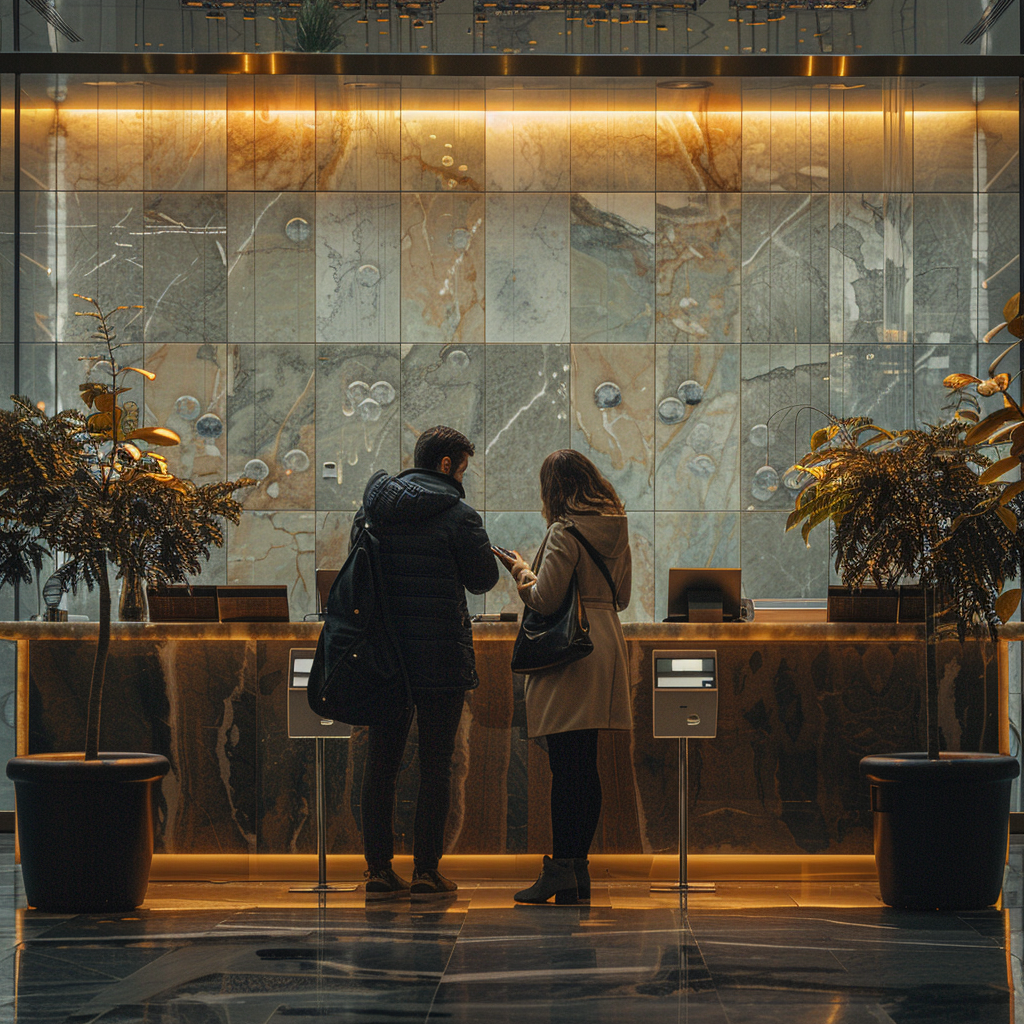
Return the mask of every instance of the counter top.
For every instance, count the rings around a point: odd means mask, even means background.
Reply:
[[[703,624],[648,622],[629,622],[622,624],[625,637],[632,640],[701,641],[785,640],[802,641],[836,640],[914,641],[924,639],[924,626],[920,624],[754,622]],[[213,640],[292,640],[315,644],[321,626],[319,622],[261,623],[157,623],[116,622],[111,625],[112,640],[146,639],[154,640],[191,638]],[[0,622],[0,639],[14,640],[65,639],[86,639],[97,636],[98,624],[94,622],[51,623],[26,621]],[[480,640],[512,640],[517,632],[519,624],[510,622],[474,623],[474,636]],[[1024,623],[1014,622],[1002,627],[1001,638],[1007,640],[1024,640]]]

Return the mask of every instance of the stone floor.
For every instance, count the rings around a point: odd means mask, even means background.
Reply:
[[[966,914],[895,912],[881,904],[875,884],[723,882],[713,894],[690,895],[684,910],[675,894],[652,894],[645,883],[625,882],[596,887],[591,907],[516,907],[510,896],[520,884],[462,883],[457,899],[439,907],[405,902],[366,907],[359,893],[332,894],[321,908],[315,896],[289,893],[287,883],[152,883],[145,906],[126,916],[53,916],[27,910],[9,837],[0,837],[0,1021],[180,1024],[278,1024],[297,1019],[336,1022],[402,1021],[565,1024],[610,1022],[714,1024],[979,1024],[1016,1022],[1024,1017],[1021,987],[1023,844],[1013,843],[1002,907]]]

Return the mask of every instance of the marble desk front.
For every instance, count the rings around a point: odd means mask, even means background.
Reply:
[[[925,735],[923,626],[754,623],[733,625],[631,624],[624,626],[633,682],[634,732],[603,733],[599,744],[604,805],[593,852],[609,854],[671,854],[677,850],[678,745],[652,736],[651,651],[661,648],[710,647],[718,651],[720,696],[718,737],[689,743],[689,850],[696,854],[870,855],[872,847],[868,794],[856,767],[864,754],[922,749]],[[173,765],[161,792],[155,849],[169,854],[309,854],[316,851],[313,741],[287,739],[286,690],[289,650],[315,645],[319,624],[177,624],[115,623],[101,725],[102,749],[162,752]],[[549,778],[545,749],[527,736],[521,681],[508,668],[515,624],[478,624],[474,632],[481,687],[469,693],[456,747],[447,851],[458,854],[538,854],[549,850]],[[97,629],[95,624],[3,623],[0,637],[18,642],[18,753],[82,749],[87,689]],[[1006,750],[1006,643],[940,644],[941,730],[946,749]],[[361,851],[359,821],[366,730],[357,728],[351,739],[327,741],[328,850],[334,855]],[[396,853],[410,853],[417,776],[415,724],[400,776],[396,818]]]

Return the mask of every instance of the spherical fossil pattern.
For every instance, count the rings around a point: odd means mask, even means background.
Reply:
[[[217,438],[222,434],[224,427],[223,421],[217,416],[211,413],[207,413],[199,418],[195,424],[196,433],[201,437],[207,440],[212,440]]]
[[[698,404],[703,400],[704,394],[704,388],[699,382],[689,379],[682,382],[677,389],[677,396],[687,405],[693,406]]]
[[[600,383],[595,389],[594,394],[594,400],[597,407],[602,409],[613,408],[621,404],[622,398],[621,388],[616,383],[609,381]]]

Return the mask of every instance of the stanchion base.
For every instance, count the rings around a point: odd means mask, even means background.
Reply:
[[[688,882],[686,883],[674,882],[672,883],[662,883],[652,884],[650,888],[651,892],[716,892],[716,883],[712,882]]]
[[[358,889],[358,884],[337,886],[337,885],[324,884],[310,887],[299,887],[291,888],[287,891],[295,893],[304,892],[317,893],[340,892],[349,892]]]

